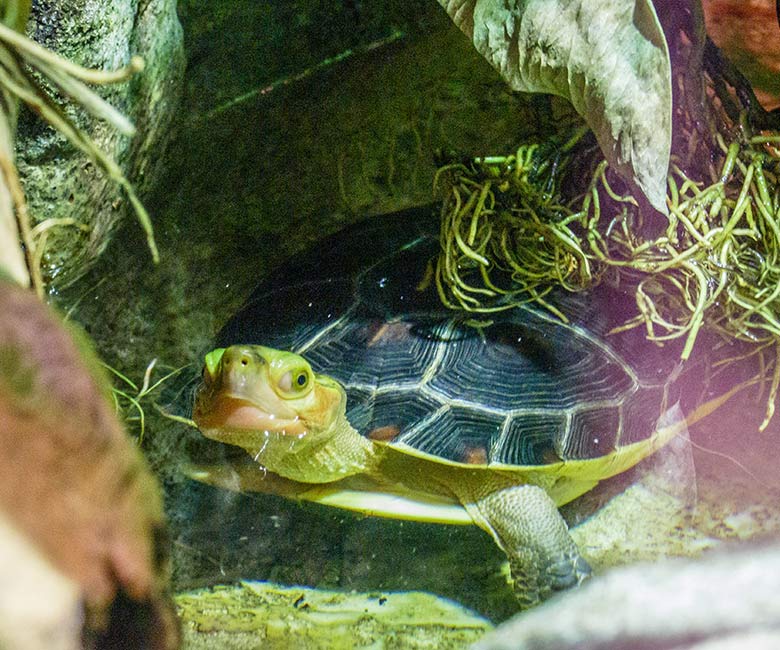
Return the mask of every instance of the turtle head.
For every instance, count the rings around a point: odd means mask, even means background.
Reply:
[[[279,448],[289,453],[326,441],[343,418],[346,398],[343,388],[334,380],[326,376],[315,374],[307,361],[297,354],[254,345],[235,345],[230,347],[216,349],[206,355],[201,383],[197,391],[193,412],[193,420],[206,437],[242,447],[255,456],[262,456],[263,464],[275,471],[267,460],[279,455]]]

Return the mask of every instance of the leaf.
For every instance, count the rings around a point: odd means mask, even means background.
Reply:
[[[519,91],[555,94],[567,98],[592,129],[606,158],[622,177],[640,188],[654,208],[666,214],[666,179],[670,156],[672,119],[671,66],[665,38],[651,0],[438,0],[458,26],[471,39],[477,50],[493,65],[512,88]]]
[[[172,606],[166,592],[165,541],[166,537],[162,494],[138,447],[126,435],[106,396],[107,382],[86,334],[71,323],[63,323],[58,315],[30,290],[0,279],[0,517],[11,524],[47,559],[46,564],[64,575],[75,585],[86,610],[83,624],[99,628],[102,635],[111,630],[122,636],[101,638],[131,638],[138,642],[110,647],[177,648]],[[92,638],[88,628],[84,638]]]

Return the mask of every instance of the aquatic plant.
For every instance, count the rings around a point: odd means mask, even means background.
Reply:
[[[120,382],[120,387],[112,383],[111,390],[111,396],[116,413],[122,421],[128,424],[137,422],[138,432],[137,441],[139,446],[143,445],[146,427],[146,414],[143,403],[150,399],[150,395],[185,368],[181,367],[169,371],[160,378],[152,382],[152,375],[158,361],[155,357],[146,367],[140,386],[120,371],[105,362],[101,362],[102,366]],[[156,402],[151,402],[154,406],[163,416],[176,421],[184,421],[188,424],[192,421],[165,412]],[[131,415],[132,411],[136,415]]]

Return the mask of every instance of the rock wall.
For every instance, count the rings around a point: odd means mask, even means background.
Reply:
[[[158,178],[160,154],[169,135],[173,115],[178,105],[184,68],[183,40],[174,0],[36,0],[26,29],[30,37],[68,59],[85,66],[103,69],[114,69],[125,65],[134,54],[145,59],[145,69],[128,82],[98,89],[99,94],[127,115],[135,124],[138,133],[132,138],[121,136],[105,123],[92,119],[78,108],[67,104],[65,111],[102,149],[113,155],[142,196]],[[57,226],[47,231],[43,263],[45,276],[54,291],[81,275],[104,249],[117,225],[127,216],[134,218],[132,209],[113,182],[102,175],[84,155],[28,110],[24,109],[21,114],[17,139],[18,165],[34,223],[40,223],[48,219],[73,218],[74,224]]]

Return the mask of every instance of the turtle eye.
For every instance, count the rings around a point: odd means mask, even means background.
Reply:
[[[279,387],[283,392],[297,395],[309,386],[311,379],[311,375],[308,370],[299,368],[286,372],[280,379],[278,383]]]

